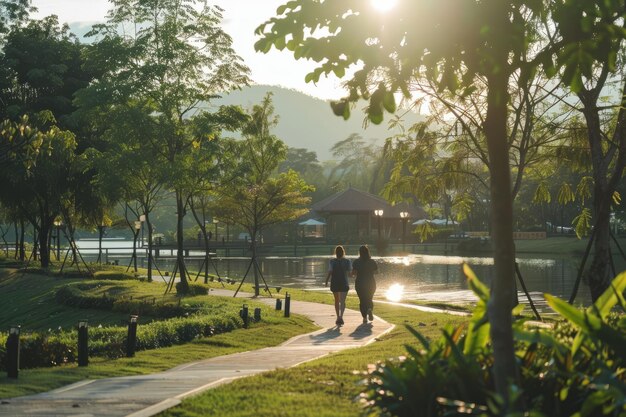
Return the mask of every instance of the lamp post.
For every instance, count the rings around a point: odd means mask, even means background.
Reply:
[[[215,218],[214,217],[212,221],[215,227],[215,231],[214,236],[215,234],[215,241],[217,245],[218,237],[218,226],[219,220]]]
[[[56,238],[57,248],[56,253],[57,261],[60,261],[60,230],[62,225],[62,221],[60,219],[56,219],[55,218],[54,223],[56,230]]]
[[[147,215],[143,214],[139,216],[139,220],[141,223],[141,246],[143,249],[144,243],[144,230],[143,225],[146,220],[146,216]]]
[[[374,213],[377,218],[377,224],[378,238],[377,251],[379,255],[380,255],[382,251],[381,228],[381,220],[383,215],[383,211],[382,209],[378,209],[374,211]]]
[[[134,223],[134,230],[133,251],[134,271],[137,272],[137,239],[139,235],[142,226],[142,222],[140,220],[136,220]]]
[[[403,251],[405,251],[406,231],[406,226],[408,219],[409,213],[405,211],[399,213],[402,220],[402,247]]]

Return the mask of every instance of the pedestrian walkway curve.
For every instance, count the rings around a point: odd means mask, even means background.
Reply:
[[[43,417],[68,416],[79,417],[102,416],[121,416],[138,417],[151,416],[176,405],[184,398],[242,377],[282,368],[288,368],[345,349],[364,346],[392,329],[393,325],[377,317],[372,323],[363,324],[360,312],[347,309],[344,315],[345,325],[341,327],[335,326],[334,306],[300,301],[291,299],[291,313],[304,315],[320,326],[321,330],[295,337],[278,346],[212,358],[182,365],[161,373],[137,376],[109,378],[83,381],[45,393],[2,400],[0,407],[0,416],[24,416]],[[213,290],[211,294],[232,296],[233,292],[222,290]],[[257,298],[257,300],[274,306],[275,298]],[[239,293],[239,297],[244,298],[251,295]]]

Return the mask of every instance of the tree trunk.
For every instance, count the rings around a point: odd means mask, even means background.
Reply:
[[[33,260],[36,261],[38,260],[38,252],[39,248],[38,237],[37,229],[36,225],[33,225]]]
[[[153,251],[153,246],[152,227],[151,223],[149,219],[149,214],[148,210],[145,210],[146,225],[148,229],[148,259],[147,274],[147,278],[148,282],[152,282],[152,273],[153,255],[152,257]]]
[[[607,192],[603,178],[596,178],[594,188],[594,202],[593,207],[595,234],[593,254],[593,258],[590,266],[586,274],[587,282],[589,286],[592,299],[595,302],[610,285],[612,278],[610,268],[610,200],[612,193]]]
[[[101,225],[98,225],[98,254],[97,263],[100,264],[102,263],[102,242],[104,234],[105,226]]]
[[[18,235],[19,237],[18,227],[18,223],[16,222],[14,223],[15,247],[15,251],[14,258],[17,259],[18,259],[19,253],[19,240]]]
[[[185,206],[181,190],[176,190],[177,216],[177,267],[180,278],[180,289],[182,293],[188,292],[189,285],[187,279],[187,273],[184,258],[184,237],[183,222],[185,214]]]
[[[41,227],[39,231],[38,237],[40,253],[40,264],[42,268],[48,268],[50,263],[50,249],[49,245],[50,237],[52,229],[50,226],[50,222],[46,221],[46,219],[41,219]]]
[[[23,219],[20,220],[19,242],[19,260],[21,261],[25,261],[26,257],[25,250],[25,223]]]
[[[133,248],[132,257],[134,272],[136,273],[138,272],[137,263],[137,242],[139,235],[140,231],[136,229],[133,228]]]
[[[257,232],[255,230],[251,235],[251,239],[252,239],[251,243],[252,257],[253,264],[252,266],[254,274],[254,289],[255,295],[257,298],[260,294],[260,286],[258,272],[258,267],[259,267],[257,259]]]
[[[210,259],[210,247],[206,229],[206,225],[200,225],[205,252],[204,265],[204,283],[208,285],[208,266]]]
[[[509,397],[509,384],[518,382],[518,376],[514,351],[512,324],[512,310],[515,293],[515,254],[513,238],[513,217],[510,168],[506,126],[508,97],[507,92],[508,77],[506,73],[507,63],[506,47],[494,47],[494,51],[499,50],[503,52],[494,52],[494,66],[499,66],[499,71],[494,70],[488,77],[487,114],[485,124],[485,131],[489,157],[491,208],[491,233],[494,255],[495,272],[491,286],[491,297],[488,307],[488,313],[494,358],[493,373],[496,392],[505,399],[506,409],[510,410]],[[502,19],[506,22],[506,10],[496,3],[493,7],[499,11]],[[499,29],[503,31],[503,22],[497,22]]]

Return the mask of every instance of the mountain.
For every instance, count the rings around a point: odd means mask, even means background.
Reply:
[[[349,137],[352,133],[357,133],[367,140],[374,142],[379,145],[384,144],[385,139],[393,134],[387,128],[386,122],[390,119],[390,115],[386,115],[385,121],[380,125],[369,124],[367,128],[362,127],[366,114],[360,109],[365,106],[365,102],[358,103],[356,108],[352,109],[351,117],[347,121],[334,115],[330,107],[330,102],[313,97],[297,91],[281,87],[256,85],[232,92],[215,101],[214,104],[238,104],[247,109],[251,109],[253,105],[260,103],[267,92],[272,92],[275,112],[279,117],[279,122],[273,133],[291,147],[298,148],[306,148],[316,152],[319,161],[323,161],[333,159],[330,150],[334,144]],[[404,118],[407,126],[424,119],[417,115],[413,113]]]

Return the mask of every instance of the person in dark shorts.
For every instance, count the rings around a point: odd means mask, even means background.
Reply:
[[[340,326],[344,324],[343,318],[343,314],[345,310],[345,302],[349,288],[348,275],[351,271],[351,264],[349,260],[344,257],[345,251],[343,247],[339,245],[335,248],[335,253],[336,257],[330,260],[329,265],[329,270],[326,279],[325,286],[327,286],[330,279],[331,284],[330,288],[334,296],[336,314],[337,316],[336,324]]]
[[[355,283],[355,288],[360,301],[360,311],[363,318],[363,323],[365,324],[374,319],[373,314],[373,297],[376,290],[376,283],[374,275],[378,270],[377,264],[370,256],[369,249],[365,244],[359,248],[359,258],[354,261],[352,267],[352,276],[356,276]]]

